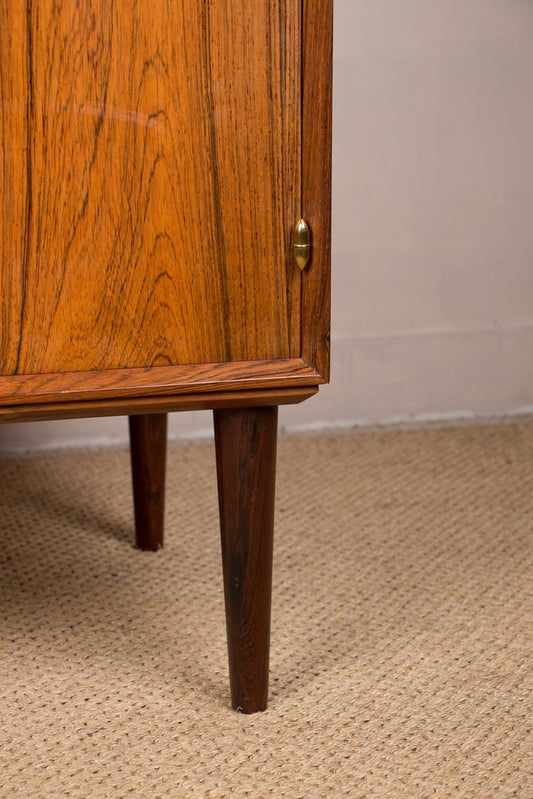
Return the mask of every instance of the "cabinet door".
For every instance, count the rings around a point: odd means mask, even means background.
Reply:
[[[0,374],[7,376],[292,358],[300,355],[301,277],[290,258],[290,231],[301,212],[301,0],[137,0],[131,3],[109,0],[0,0],[0,137],[0,247],[1,269]]]

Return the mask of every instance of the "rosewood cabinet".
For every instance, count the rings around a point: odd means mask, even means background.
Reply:
[[[0,320],[0,418],[2,422],[129,414],[137,544],[147,550],[161,547],[167,411],[208,409],[214,414],[232,705],[248,713],[265,708],[267,695],[277,405],[308,399],[328,377],[329,352],[330,146],[332,0],[137,0],[132,4],[105,0],[0,0],[0,237],[2,310]]]

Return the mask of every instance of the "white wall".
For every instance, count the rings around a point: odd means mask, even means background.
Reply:
[[[281,411],[282,426],[292,427],[533,412],[533,11],[532,0],[335,0],[335,35],[332,386],[321,389],[318,399]],[[9,449],[126,437],[125,419],[0,426],[0,448]],[[173,415],[170,431],[175,435],[204,433],[211,430],[210,413]]]

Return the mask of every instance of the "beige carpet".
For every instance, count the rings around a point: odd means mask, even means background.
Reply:
[[[166,549],[157,555],[133,550],[128,453],[123,450],[88,451],[0,460],[1,673],[0,678],[0,796],[5,797],[303,797],[473,797],[533,797],[531,720],[532,630],[533,422],[407,431],[362,432],[281,438],[279,452],[270,710],[248,718],[229,710],[213,446],[209,443],[171,446],[169,457]]]

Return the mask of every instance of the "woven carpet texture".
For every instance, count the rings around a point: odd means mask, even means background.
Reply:
[[[359,431],[280,437],[278,460],[270,705],[266,712],[249,717],[230,711],[213,442],[175,443],[169,450],[165,549],[145,554],[132,547],[132,508],[128,451],[115,448],[1,458],[0,463],[0,632],[0,795],[9,799],[114,797],[379,797],[383,799],[430,797],[532,797],[532,630],[533,422],[521,421],[410,430]]]

